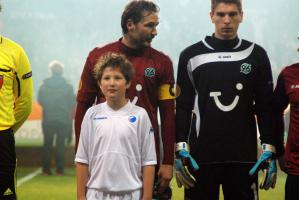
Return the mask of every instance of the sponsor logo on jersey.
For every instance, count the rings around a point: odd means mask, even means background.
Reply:
[[[130,122],[132,123],[136,122],[137,119],[136,116],[130,116],[129,119]]]
[[[29,72],[23,75],[22,78],[22,79],[26,79],[32,77],[32,72],[33,71]]]
[[[299,85],[291,85],[291,89],[298,88],[299,88]]]
[[[155,75],[155,68],[149,67],[145,69],[144,73],[146,77],[154,77]]]
[[[100,120],[107,119],[107,117],[95,117],[92,119],[96,120]]]
[[[239,99],[239,95],[236,95],[233,101],[230,105],[223,105],[218,97],[219,97],[223,94],[219,91],[212,91],[214,92],[210,92],[210,98],[211,96],[214,100],[217,107],[221,110],[225,112],[227,112],[231,111],[235,108],[238,103]],[[237,83],[236,85],[236,89],[240,91],[243,89],[243,85],[241,83]]]
[[[221,59],[230,59],[231,57],[231,55],[219,55],[218,58]]]
[[[240,68],[240,72],[246,75],[250,73],[251,71],[251,64],[245,63],[243,63]]]
[[[3,79],[4,79],[3,75],[0,75],[0,90],[2,87],[3,83]]]

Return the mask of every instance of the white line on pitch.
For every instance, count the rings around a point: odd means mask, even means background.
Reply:
[[[42,171],[40,167],[39,169],[38,169],[32,173],[24,177],[17,181],[17,187],[21,186],[22,184],[32,179],[36,176],[40,174],[41,174]]]

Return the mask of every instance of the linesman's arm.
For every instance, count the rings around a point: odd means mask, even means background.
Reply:
[[[18,130],[28,117],[31,112],[32,107],[33,89],[32,72],[31,70],[29,61],[25,52],[22,48],[21,48],[16,60],[16,78],[14,82],[14,93],[15,101],[14,110],[14,114],[16,122],[13,126],[12,128],[14,133]]]

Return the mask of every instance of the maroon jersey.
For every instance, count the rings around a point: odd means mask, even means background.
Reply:
[[[103,47],[93,49],[90,53],[86,61],[82,75],[77,97],[77,108],[75,120],[76,144],[77,146],[79,138],[81,125],[83,117],[87,109],[94,103],[98,103],[104,101],[104,97],[97,84],[93,71],[95,64],[102,55],[108,52],[120,53],[126,56],[134,66],[135,70],[135,77],[132,81],[130,87],[127,91],[127,96],[133,103],[146,109],[150,118],[153,127],[155,132],[156,147],[158,160],[160,155],[159,146],[159,129],[157,115],[158,107],[160,112],[161,122],[161,131],[164,152],[163,164],[173,164],[174,156],[175,129],[174,128],[174,99],[169,99],[159,100],[159,89],[163,84],[174,85],[174,79],[172,63],[169,57],[150,47],[139,49],[132,49],[122,44],[121,39],[118,41],[107,45]]]
[[[283,112],[290,103],[290,122],[288,136],[284,155],[288,172],[288,174],[299,175],[299,63],[289,66],[284,68],[280,74],[277,81],[277,85],[274,92],[275,96],[274,103],[275,101],[275,107],[278,112],[280,117],[278,121],[278,129],[277,129],[280,140],[278,147],[281,147],[283,138],[284,129]]]

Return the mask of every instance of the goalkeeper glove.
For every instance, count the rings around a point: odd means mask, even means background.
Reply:
[[[185,142],[181,142],[177,144],[176,151],[175,168],[176,170],[175,174],[178,187],[182,187],[183,186],[188,189],[191,187],[193,187],[196,181],[195,179],[190,172],[188,168],[189,167],[193,169],[191,170],[198,170],[199,168],[198,164],[196,162],[191,156],[189,153],[189,148],[187,143]]]
[[[260,189],[264,189],[267,190],[271,187],[274,188],[275,186],[277,174],[276,158],[275,160],[274,156],[276,151],[274,146],[267,144],[262,144],[262,154],[257,162],[252,168],[249,172],[250,177],[251,176],[255,176],[258,172],[258,171],[262,169],[263,171],[263,178],[260,184]]]

